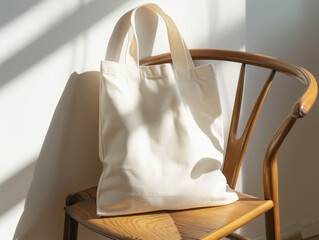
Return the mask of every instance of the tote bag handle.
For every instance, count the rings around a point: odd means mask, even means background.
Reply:
[[[174,66],[177,69],[190,69],[195,67],[188,49],[175,24],[171,18],[158,6],[155,4],[147,4],[138,7],[130,11],[124,15],[117,23],[113,31],[107,50],[106,56],[105,58],[106,60],[118,62],[120,55],[125,36],[131,31],[132,34],[129,34],[129,41],[128,39],[129,46],[126,52],[126,57],[130,59],[128,65],[138,66],[139,61],[138,40],[136,35],[135,22],[135,16],[138,9],[144,8],[156,13],[162,17],[166,25],[168,36],[171,54]]]

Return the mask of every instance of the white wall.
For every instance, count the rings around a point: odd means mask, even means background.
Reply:
[[[246,0],[246,51],[269,55],[295,63],[308,69],[318,80],[319,74],[319,17],[318,13],[319,1],[313,0],[304,1],[300,0],[273,0],[269,1],[255,0]],[[278,155],[280,204],[281,223],[284,231],[293,230],[301,230],[305,237],[319,233],[319,207],[318,202],[319,196],[318,179],[319,159],[318,145],[319,141],[319,130],[318,125],[319,117],[318,100],[307,117],[298,121],[295,126],[289,134]],[[271,130],[275,129],[289,112],[297,96],[301,95],[303,88],[299,82],[292,83],[292,79],[278,75],[275,79],[258,121],[247,151],[246,162],[243,171],[243,187],[246,192],[262,196],[262,180],[256,181],[256,177],[260,172],[261,164],[266,148],[266,144],[272,136]],[[249,79],[253,84],[246,88],[246,100],[252,100],[256,93],[256,89],[265,78],[252,72]],[[245,231],[252,236],[259,236],[263,231],[263,217],[250,225]],[[244,112],[249,113],[247,107]]]
[[[71,0],[67,1],[45,0],[33,0],[25,1],[12,0],[1,2],[0,25],[1,52],[0,59],[0,157],[1,161],[0,176],[0,225],[1,239],[61,239],[64,219],[63,207],[66,194],[88,187],[96,185],[101,169],[97,153],[97,104],[98,76],[93,73],[92,81],[86,80],[83,74],[81,78],[69,77],[72,72],[99,71],[99,60],[104,56],[106,45],[114,25],[119,17],[131,8],[148,1],[140,0],[129,1],[119,0]],[[238,50],[245,50],[245,1],[231,0],[212,1],[208,0],[180,0],[176,1],[160,0],[157,2],[175,21],[190,48],[222,48]],[[230,112],[236,82],[237,66],[218,64],[217,67],[224,92],[223,104],[226,119]],[[160,27],[162,34],[158,34],[154,49],[155,54],[169,50],[162,23]],[[95,235],[80,227],[81,239],[100,239]],[[152,45],[146,42],[141,53],[142,57],[148,55]]]

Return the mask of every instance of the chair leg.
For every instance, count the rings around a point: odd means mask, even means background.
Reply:
[[[75,240],[77,239],[78,229],[78,222],[76,221],[66,213],[65,214],[64,233],[64,235],[63,240]],[[66,199],[66,206],[68,206],[74,204],[76,201],[76,199],[74,195],[68,195]]]
[[[65,214],[65,218],[64,231],[64,235],[63,240],[75,240],[77,239],[78,227],[78,222],[77,222],[66,213]]]
[[[266,239],[269,240],[280,240],[280,223],[279,212],[279,208],[276,204],[273,209],[269,210],[265,215],[266,221]]]
[[[270,166],[267,165],[268,161],[264,161],[264,165],[263,170],[268,174],[264,174],[264,180],[263,178],[264,188],[264,195],[265,199],[270,199],[273,201],[274,205],[272,209],[265,213],[266,227],[266,240],[280,240],[280,223],[279,202],[278,179],[277,159],[277,155],[270,157]]]

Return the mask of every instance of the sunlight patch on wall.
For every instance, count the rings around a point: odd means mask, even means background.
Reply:
[[[60,20],[76,10],[79,0],[60,1],[57,5],[57,1],[47,0],[45,1],[41,1],[36,5],[24,12],[2,27],[0,29],[0,37],[2,44],[3,48],[1,50],[0,60],[0,64],[4,62],[5,60],[21,50],[40,36],[53,26],[57,24]],[[60,5],[63,4],[63,7]]]

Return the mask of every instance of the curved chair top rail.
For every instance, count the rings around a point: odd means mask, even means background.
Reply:
[[[305,92],[302,97],[298,100],[293,109],[293,115],[296,117],[302,117],[308,113],[314,103],[317,96],[317,83],[313,75],[305,69],[299,66],[283,60],[268,56],[237,51],[226,50],[212,49],[192,49],[190,51],[191,55],[194,60],[219,60],[236,62],[253,65],[266,68],[272,69],[276,71],[290,75],[296,78],[302,82],[307,88]],[[150,65],[171,62],[171,57],[169,53],[158,55],[143,59],[140,62],[141,65]]]

